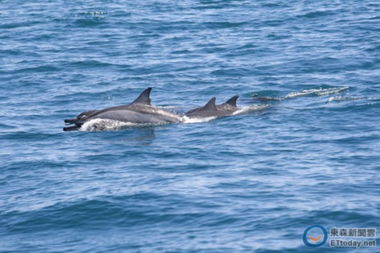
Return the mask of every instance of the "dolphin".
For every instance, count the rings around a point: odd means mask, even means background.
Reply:
[[[185,117],[186,116],[190,118],[195,118],[216,117],[220,117],[233,115],[235,112],[239,110],[236,103],[239,96],[236,95],[227,100],[224,104],[216,105],[216,98],[214,97],[209,100],[204,106],[193,109],[185,113]]]
[[[64,127],[63,130],[66,131],[78,130],[86,123],[92,120],[99,119],[107,120],[111,120],[135,124],[156,124],[179,123],[183,121],[182,117],[176,114],[159,108],[151,105],[150,95],[152,88],[149,87],[142,92],[132,103],[125,105],[116,106],[107,108],[100,110],[93,110],[84,112],[80,114],[75,118],[71,119],[66,119],[65,123],[69,124],[73,124],[73,126]]]
[[[83,120],[88,117],[95,114],[95,113],[99,111],[100,110],[92,110],[84,112],[83,112],[78,115],[74,118],[70,119],[65,119],[64,122],[70,124],[74,124],[78,121]]]

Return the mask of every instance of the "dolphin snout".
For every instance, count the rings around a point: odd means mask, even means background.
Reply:
[[[75,126],[67,126],[69,127],[65,127],[64,126],[63,131],[74,131],[79,129],[81,127]]]
[[[73,124],[79,119],[75,118],[71,118],[73,119],[66,119],[63,121],[67,124]]]

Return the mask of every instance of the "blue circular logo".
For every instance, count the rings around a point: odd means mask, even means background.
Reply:
[[[326,229],[323,226],[319,225],[315,225],[308,227],[304,232],[303,236],[303,240],[304,244],[310,247],[317,247],[321,246],[326,242],[328,238],[328,234]]]

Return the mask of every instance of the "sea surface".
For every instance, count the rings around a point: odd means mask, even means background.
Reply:
[[[316,224],[327,228],[375,228],[380,229],[380,3],[376,0],[266,1],[211,0],[145,1],[37,1],[1,0],[0,8],[0,252],[229,252],[379,252],[379,248],[329,248],[328,243],[316,248],[307,247],[302,240],[305,229]],[[179,113],[202,105],[215,95],[219,104],[234,95],[239,95],[238,106],[268,105],[267,109],[205,122],[127,128],[93,132],[85,131],[63,132],[64,119],[73,117],[84,111],[129,103],[146,87],[152,87],[152,104]]]

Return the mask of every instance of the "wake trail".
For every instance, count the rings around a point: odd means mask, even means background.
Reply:
[[[342,87],[324,88],[319,88],[307,89],[299,91],[291,92],[284,96],[254,96],[255,99],[261,101],[282,101],[295,98],[309,96],[327,96],[340,93],[347,91],[350,88],[346,86]]]

